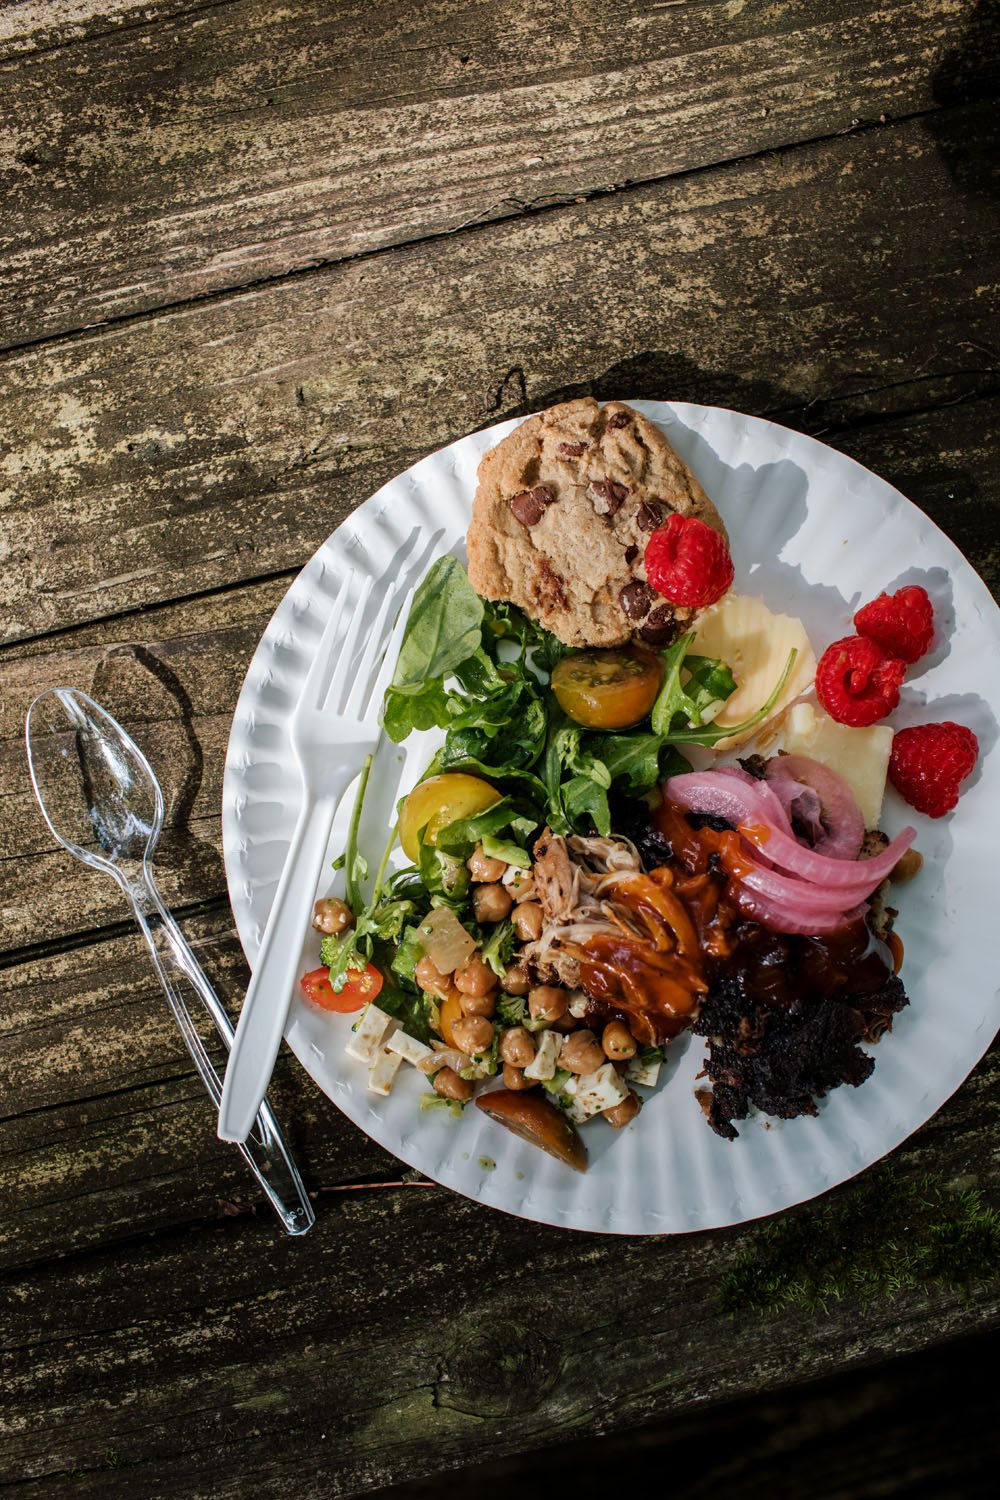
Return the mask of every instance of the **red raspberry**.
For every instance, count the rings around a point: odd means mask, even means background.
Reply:
[[[854,624],[859,634],[878,643],[888,655],[912,664],[924,655],[930,646],[934,631],[933,610],[930,598],[921,586],[912,585],[901,588],[894,594],[881,593],[875,600],[861,608],[854,616]]]
[[[905,663],[889,656],[873,641],[856,635],[841,639],[826,649],[817,668],[815,682],[817,695],[823,708],[836,722],[855,727],[868,726],[883,718],[898,705],[899,687],[905,672]]]
[[[890,780],[903,797],[915,808],[931,817],[941,817],[954,808],[958,799],[960,784],[974,768],[978,752],[978,739],[966,726],[947,721],[900,730],[894,735],[888,771]]]
[[[702,608],[714,603],[726,593],[733,582],[734,568],[725,538],[717,531],[696,517],[674,514],[652,534],[646,547],[645,560],[647,580],[654,589],[673,604],[691,608]]]

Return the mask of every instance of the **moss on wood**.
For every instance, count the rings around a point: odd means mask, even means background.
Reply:
[[[935,1175],[907,1182],[892,1167],[868,1174],[850,1195],[834,1197],[817,1208],[767,1224],[738,1255],[735,1265],[722,1278],[719,1297],[722,1310],[731,1316],[743,1311],[769,1312],[794,1303],[825,1312],[830,1302],[854,1297],[864,1304],[904,1288],[937,1286],[969,1296],[973,1288],[1000,1277],[1000,1216],[984,1203],[977,1187],[954,1185]]]

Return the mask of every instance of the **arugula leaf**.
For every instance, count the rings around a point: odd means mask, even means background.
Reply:
[[[424,946],[419,934],[418,926],[405,926],[400,937],[398,946],[391,962],[392,971],[401,978],[415,983],[415,967],[424,953]]]
[[[364,899],[361,884],[368,874],[367,864],[358,852],[357,839],[362,806],[374,757],[370,754],[365,758],[360,776],[358,789],[349,825],[344,858],[346,877],[346,902],[356,916],[364,904]]]
[[[462,904],[468,891],[469,875],[464,860],[436,845],[431,845],[422,841],[422,828],[418,837],[419,845],[418,868],[421,881],[434,902],[456,908]]]
[[[474,654],[480,645],[484,609],[482,601],[473,589],[460,562],[452,556],[445,556],[435,562],[415,592],[391,686],[398,692],[420,693],[431,679],[443,679]]]
[[[724,662],[687,653],[695,634],[691,632],[681,637],[664,654],[664,675],[661,689],[651,712],[651,725],[654,733],[672,744],[689,743],[710,746],[731,735],[745,732],[766,719],[785,686],[798,654],[794,647],[790,652],[784,668],[771,694],[758,711],[740,724],[718,727],[711,726],[726,699],[736,688],[735,680]],[[682,683],[681,672],[687,673],[687,681]]]
[[[542,767],[546,787],[548,823],[554,832],[564,834],[593,825],[606,837],[610,832],[610,815],[607,794],[612,778],[607,765],[584,744],[582,728],[570,724],[565,715],[558,719],[553,712]]]
[[[662,738],[667,736],[675,719],[680,715],[688,727],[692,727],[700,722],[696,703],[685,691],[680,680],[686,654],[695,637],[695,632],[690,632],[680,638],[663,654],[664,670],[662,685],[652,708],[650,718],[653,731]]]
[[[433,775],[448,771],[466,771],[480,776],[502,787],[506,785],[521,792],[541,809],[545,808],[548,793],[545,783],[536,775],[519,767],[485,761],[478,756],[463,737],[449,735],[444,747],[435,757],[427,774]]]
[[[386,733],[395,743],[400,743],[407,738],[413,729],[425,730],[435,727],[445,727],[449,721],[449,698],[440,679],[436,679],[426,683],[422,691],[409,694],[402,693],[391,687],[387,690],[382,713],[382,723]]]
[[[736,691],[737,683],[729,667],[725,662],[695,654],[688,654],[684,660],[684,670],[690,674],[686,687],[687,695],[695,705],[698,722],[708,723],[721,711],[729,697]]]
[[[503,797],[481,812],[445,825],[435,836],[438,849],[466,858],[485,837],[507,832],[512,836],[510,842],[528,838],[539,825],[538,818],[519,812],[509,797]]]
[[[571,827],[578,829],[586,828],[588,820],[592,821],[599,834],[605,837],[610,836],[610,812],[607,791],[604,786],[585,775],[576,775],[563,782],[561,790],[566,817]]]
[[[650,791],[668,776],[688,771],[690,767],[686,759],[669,743],[655,733],[647,732],[633,732],[596,735],[588,738],[587,743],[593,755],[607,767],[613,784],[625,780],[629,794],[640,796]]]

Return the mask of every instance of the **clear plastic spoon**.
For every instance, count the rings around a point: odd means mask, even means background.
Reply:
[[[29,707],[26,725],[27,756],[34,790],[46,822],[58,842],[83,863],[113,877],[129,903],[187,1047],[217,1109],[222,1096],[222,1080],[204,1046],[187,1004],[192,994],[209,1014],[228,1051],[234,1034],[232,1023],[159,893],[153,876],[153,853],[163,827],[164,803],[161,788],[146,757],[112,716],[87,695],[73,688],[53,688],[39,695]],[[302,1234],[314,1224],[314,1213],[296,1167],[286,1147],[269,1103],[264,1099],[248,1139],[238,1147],[259,1180],[289,1234]]]

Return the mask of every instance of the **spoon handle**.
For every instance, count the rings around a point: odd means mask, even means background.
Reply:
[[[187,1004],[191,991],[208,1013],[227,1051],[231,1050],[235,1030],[228,1015],[158,891],[147,868],[142,884],[125,887],[137,922],[146,942],[156,971],[185,1043],[217,1109],[222,1097],[222,1079],[205,1048]],[[314,1224],[314,1213],[297,1168],[289,1153],[269,1102],[264,1098],[247,1139],[238,1146],[289,1234],[302,1234]]]

